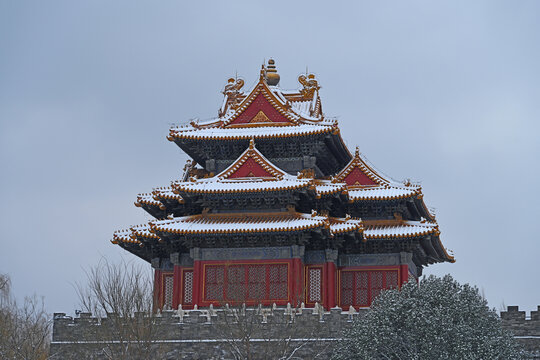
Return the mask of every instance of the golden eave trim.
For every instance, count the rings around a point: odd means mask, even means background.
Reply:
[[[330,132],[334,133],[337,129],[331,125],[320,125],[320,129],[318,129],[296,133],[291,133],[269,134],[265,133],[257,134],[227,135],[221,135],[211,134],[206,136],[196,135],[198,130],[178,131],[174,129],[170,129],[170,134],[166,137],[170,141],[174,141],[175,139],[198,140],[241,140],[250,139],[285,138],[301,136],[310,136]]]
[[[187,187],[180,185],[175,185],[179,191],[190,193],[215,194],[226,193],[246,193],[269,192],[276,192],[294,190],[310,186],[309,183],[301,183],[301,184],[285,186],[278,187],[272,188],[265,188],[243,189],[244,188],[236,189],[221,189],[217,190],[213,189],[191,189]]]

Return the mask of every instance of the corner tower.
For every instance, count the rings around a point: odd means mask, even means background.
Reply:
[[[324,115],[319,94],[319,83],[313,73],[299,76],[300,90],[281,90],[274,60],[260,70],[259,80],[251,90],[243,92],[244,80],[230,78],[223,91],[224,100],[216,118],[206,122],[192,121],[189,125],[171,128],[168,137],[193,159],[186,164],[183,177],[166,186],[138,196],[135,204],[153,216],[155,220],[114,233],[112,242],[150,263],[155,270],[155,302],[159,308],[188,308],[239,302],[268,305],[305,304],[310,307],[318,303],[328,309],[334,307],[368,307],[382,289],[398,287],[411,277],[417,278],[425,265],[454,261],[440,241],[440,232],[435,218],[425,206],[421,187],[408,183],[399,183],[384,177],[365,161],[358,150],[351,154],[342,140],[337,121]]]

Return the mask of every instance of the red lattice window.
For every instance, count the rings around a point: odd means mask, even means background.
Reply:
[[[341,272],[340,293],[340,300],[341,306],[346,308],[351,305],[357,307],[366,307],[370,306],[373,300],[379,295],[382,290],[394,288],[398,287],[398,270],[357,270],[351,271],[347,270]]]
[[[163,308],[166,309],[172,309],[173,295],[174,282],[174,278],[172,274],[164,274],[163,277]]]
[[[268,271],[269,293],[268,298],[272,300],[286,300],[288,297],[288,266],[285,264],[281,264],[279,265],[275,265],[269,266]]]
[[[322,267],[307,267],[306,274],[307,282],[307,303],[322,303]]]
[[[193,270],[187,270],[183,272],[183,290],[182,292],[183,296],[182,303],[185,304],[192,304],[193,298]]]
[[[211,300],[224,300],[224,293],[225,285],[224,287],[225,272],[223,266],[207,266],[205,273],[205,293],[206,299]]]
[[[288,264],[234,264],[232,265],[205,265],[204,296],[204,301],[237,301],[288,300]]]

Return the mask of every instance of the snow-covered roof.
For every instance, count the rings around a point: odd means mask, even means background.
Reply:
[[[215,176],[207,178],[181,182],[173,182],[172,186],[176,192],[207,193],[223,193],[252,192],[277,191],[296,189],[309,186],[312,180],[295,177],[287,173],[272,163],[256,149],[254,141],[250,139],[250,145],[231,165]],[[255,174],[236,176],[244,166],[248,166],[256,172]],[[248,160],[252,160],[248,165]]]
[[[246,97],[242,100],[234,112],[228,112],[220,118],[222,121],[222,126],[226,127],[230,125],[257,99],[265,99],[272,107],[276,111],[289,120],[289,124],[297,124],[299,119],[301,118],[298,114],[291,110],[290,106],[287,106],[287,100],[281,93],[277,87],[270,88],[262,76],[261,75],[259,81]]]
[[[132,232],[131,229],[126,229],[122,230],[114,231],[113,235],[113,239],[110,241],[115,244],[122,243],[139,243],[139,241],[138,240],[131,237]]]
[[[310,112],[312,109],[312,101],[310,100],[304,101],[306,100],[302,101],[290,101],[291,105],[295,112],[306,117],[310,117]]]
[[[357,146],[355,154],[351,160],[333,179],[334,182],[347,182],[351,179],[348,179],[349,176],[354,176],[356,171],[356,175],[360,175],[369,183],[361,184],[349,184],[349,186],[363,186],[367,185],[371,186],[380,185],[397,185],[395,182],[380,175],[372,166],[368,165],[367,161],[362,157]]]
[[[155,206],[158,207],[162,205],[163,205],[160,201],[156,200],[153,193],[145,193],[141,194],[137,194],[137,200],[134,204],[139,207],[143,205]]]
[[[352,232],[363,232],[363,227],[362,220],[358,219],[340,218],[334,218],[330,217],[329,220],[330,226],[330,230],[332,234],[336,234]]]
[[[158,187],[153,190],[152,193],[145,193],[137,195],[137,200],[134,204],[138,207],[145,205],[157,207],[164,209],[165,207],[164,203],[159,200],[176,200],[180,203],[184,203],[184,201],[180,195],[174,193],[172,187]]]
[[[249,214],[245,213],[225,214],[205,214],[181,217],[178,217],[171,220],[159,220],[150,222],[151,229],[155,232],[162,232],[178,234],[222,234],[237,233],[270,232],[299,231],[313,228],[324,227],[327,225],[327,217],[296,213],[275,212],[277,213],[253,213]]]
[[[357,187],[353,187],[347,190],[348,197],[351,202],[362,200],[387,200],[400,199],[415,196],[421,193],[420,189],[415,187],[407,187],[385,186],[374,186],[372,187],[365,187],[361,188]]]
[[[159,199],[170,200],[176,200],[180,203],[184,203],[184,201],[182,197],[178,194],[174,193],[172,187],[168,186],[170,187],[163,187],[155,188],[152,193],[153,193],[155,198]]]
[[[259,178],[249,179],[243,179],[221,180],[217,177],[206,179],[201,179],[194,182],[179,182],[174,184],[175,189],[180,192],[209,193],[223,193],[246,192],[255,192],[274,191],[291,190],[309,186],[310,181],[306,179],[298,179],[289,175],[286,179],[280,180],[264,180]]]
[[[320,195],[326,195],[341,192],[346,189],[346,184],[344,183],[336,183],[329,180],[313,179],[312,181],[315,188],[317,194]]]
[[[126,230],[121,230],[114,233],[112,243],[117,244],[121,243],[128,244],[138,244],[142,246],[144,239],[159,240],[158,233],[165,233],[182,235],[195,234],[219,234],[252,233],[281,232],[301,231],[319,228],[329,229],[330,234],[338,234],[356,232],[361,233],[363,228],[361,219],[341,218],[332,218],[325,215],[320,215],[315,212],[311,214],[298,213],[291,210],[286,212],[252,213],[208,214],[193,215],[163,220],[155,220],[143,225],[133,226]]]
[[[439,235],[439,232],[437,223],[422,222],[414,221],[400,221],[400,223],[394,224],[389,223],[388,225],[376,221],[372,222],[366,221],[365,224],[364,237],[367,239],[375,239],[398,238],[419,237],[431,234]]]
[[[180,139],[235,139],[301,136],[337,131],[337,119],[325,119],[320,111],[321,107],[317,81],[313,75],[299,77],[299,81],[304,85],[304,89],[292,91],[283,90],[278,86],[267,86],[263,68],[258,82],[247,94],[239,90],[245,83],[240,79],[230,79],[224,90],[225,98],[218,118],[213,119],[203,122],[192,122],[188,125],[170,128],[169,140]],[[260,110],[257,114],[253,113],[246,119],[236,122],[247,109]],[[272,120],[264,113],[268,110],[280,116],[279,122]],[[267,106],[267,110],[262,111],[263,106]]]
[[[235,173],[249,160],[253,161],[252,165],[257,165],[262,172],[264,173],[265,177],[271,177],[280,180],[290,175],[272,163],[255,147],[255,142],[251,138],[248,148],[229,166],[216,176],[218,178],[223,180],[232,178]]]
[[[300,124],[295,126],[276,126],[258,127],[228,128],[212,127],[196,129],[190,126],[178,127],[171,128],[168,139],[172,141],[175,139],[186,139],[201,140],[205,139],[218,140],[226,140],[249,139],[253,138],[258,139],[291,137],[296,136],[305,136],[333,132],[337,130],[336,125],[320,124]]]
[[[128,229],[120,230],[115,232],[113,235],[113,240],[110,241],[115,244],[124,243],[141,244],[141,241],[137,238],[155,239],[159,239],[159,237],[150,231],[150,224],[143,224],[141,225],[132,226]]]

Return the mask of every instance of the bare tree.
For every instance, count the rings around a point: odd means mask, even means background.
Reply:
[[[302,315],[302,312],[320,312],[325,310],[319,305],[314,309],[306,310],[301,302],[300,306],[293,307],[289,304],[286,308],[256,306],[248,307],[244,304],[237,304],[231,305],[227,304],[223,307],[221,317],[215,324],[217,331],[225,342],[234,358],[238,360],[243,359],[272,359],[287,360],[305,358],[299,355],[309,349],[309,357],[313,359],[322,355],[327,349],[329,345],[320,340],[321,325],[318,321],[308,318],[312,315]]]
[[[249,292],[247,287],[235,290],[228,302],[222,308],[215,326],[218,333],[225,342],[231,353],[236,360],[244,359],[248,360],[255,359],[281,360],[298,359],[301,352],[308,350],[310,358],[316,358],[326,351],[328,344],[319,341],[321,324],[308,315],[302,317],[302,313],[315,311],[316,314],[325,310],[317,304],[316,309],[306,310],[304,306],[304,288],[299,286],[292,297],[293,304],[287,304],[286,308],[279,308],[274,304],[270,307],[263,307],[261,303],[263,294],[253,289]],[[260,301],[245,298],[248,292],[253,293]],[[301,277],[295,283],[302,284]],[[246,307],[246,302],[253,305]]]
[[[50,333],[51,325],[48,314],[45,312],[44,307],[43,299],[36,296],[26,297],[20,308],[10,292],[10,281],[9,276],[0,274],[0,358],[4,359],[25,360],[40,360],[47,359],[50,340]]]
[[[8,276],[3,274],[0,274],[0,298],[3,299],[10,291],[10,280]]]
[[[156,318],[152,312],[153,297],[151,272],[131,262],[110,263],[107,259],[102,259],[98,264],[87,271],[87,284],[78,283],[75,287],[79,298],[82,311],[93,314],[93,318],[87,317],[88,321],[93,321],[95,326],[86,327],[86,331],[79,335],[79,340],[88,346],[78,346],[79,351],[86,351],[86,354],[108,359],[142,359],[159,358],[161,350],[157,342],[157,329]]]

